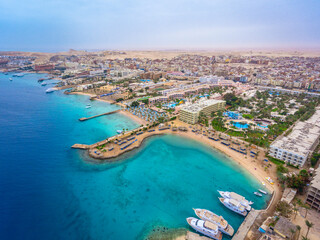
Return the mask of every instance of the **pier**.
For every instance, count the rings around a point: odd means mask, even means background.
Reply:
[[[91,145],[81,144],[80,144],[75,144],[71,147],[77,149],[85,149],[83,150],[88,149],[92,146]]]
[[[87,117],[80,118],[79,121],[84,121],[95,118],[102,116],[107,115],[113,114],[118,112],[122,110],[120,109],[110,112],[104,113],[89,117],[85,118]]]
[[[248,214],[247,216],[232,239],[233,240],[244,240],[247,234],[254,222],[260,213],[261,211],[262,210],[258,210],[252,209]]]

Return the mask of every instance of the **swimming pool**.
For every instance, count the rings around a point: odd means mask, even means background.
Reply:
[[[247,129],[249,126],[250,125],[246,123],[236,122],[232,122],[233,126],[237,127],[235,128],[243,129]]]
[[[257,126],[258,126],[262,128],[268,128],[268,125],[262,125],[258,123],[257,122]]]

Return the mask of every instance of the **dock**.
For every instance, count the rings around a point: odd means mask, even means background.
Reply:
[[[104,113],[89,117],[84,117],[79,119],[79,121],[84,121],[95,118],[102,116],[107,115],[113,114],[118,112],[122,110],[120,109],[110,112]]]
[[[232,239],[233,240],[244,240],[247,234],[254,222],[260,213],[261,211],[262,210],[258,210],[252,209],[248,214],[247,216]]]
[[[91,145],[81,144],[80,144],[75,144],[71,147],[77,149],[85,149],[83,150],[88,149],[92,146]]]

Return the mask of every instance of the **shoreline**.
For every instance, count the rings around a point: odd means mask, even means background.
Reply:
[[[268,172],[264,170],[263,160],[265,157],[265,153],[260,151],[258,159],[254,159],[250,157],[250,154],[244,155],[229,148],[228,146],[221,144],[221,141],[215,141],[208,138],[208,137],[201,134],[192,133],[189,128],[187,132],[178,131],[173,131],[170,129],[160,131],[154,128],[151,128],[156,130],[151,132],[146,131],[141,135],[138,136],[134,134],[132,135],[127,135],[131,133],[129,131],[126,135],[118,135],[113,137],[113,139],[124,139],[134,135],[137,141],[130,146],[126,149],[122,150],[118,149],[114,149],[113,151],[102,152],[96,149],[97,146],[105,144],[110,145],[115,148],[119,148],[119,146],[113,143],[107,143],[107,140],[102,141],[98,144],[95,144],[89,148],[89,155],[93,158],[102,160],[104,159],[106,160],[115,159],[111,161],[117,161],[116,159],[117,157],[133,150],[140,147],[144,141],[150,137],[159,135],[168,134],[176,135],[188,138],[196,141],[205,145],[213,148],[221,153],[225,155],[233,161],[244,168],[250,175],[260,182],[260,184],[265,183],[264,187],[272,194],[279,191],[274,190],[279,190],[276,181],[277,177],[273,171]],[[174,125],[179,125],[185,127],[188,125],[176,120]],[[274,181],[274,185],[271,185],[266,179],[266,177],[271,177]],[[121,113],[129,117],[134,120],[132,114],[125,112],[121,111]],[[133,116],[137,119],[139,117]],[[97,153],[93,152],[96,151]]]

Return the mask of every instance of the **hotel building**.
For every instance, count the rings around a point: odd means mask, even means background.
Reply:
[[[270,146],[269,155],[273,157],[294,165],[300,166],[304,165],[309,156],[314,150],[319,143],[320,131],[320,110],[317,110],[313,116],[308,120],[304,122],[300,122],[296,123],[292,130],[292,132],[287,136],[282,137],[274,141]]]
[[[181,108],[179,116],[179,119],[184,122],[191,124],[194,124],[198,122],[200,113],[201,112],[208,116],[210,116],[212,112],[213,112],[224,109],[225,107],[225,101],[221,100],[217,100],[211,99],[210,100],[206,100]]]
[[[311,180],[310,188],[309,188],[306,200],[306,204],[307,203],[318,212],[320,211],[320,167],[318,167],[314,173],[315,175],[312,181]]]

